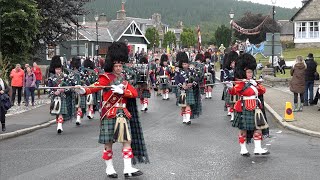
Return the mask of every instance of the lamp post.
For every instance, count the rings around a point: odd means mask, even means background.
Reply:
[[[230,47],[232,48],[233,35],[232,30],[232,24],[234,16],[234,12],[232,8],[229,13],[230,21],[230,33],[231,31],[230,38]]]
[[[274,65],[274,31],[272,31],[272,65],[274,76],[275,77],[276,77],[276,73]],[[272,17],[273,21],[271,22],[274,22],[275,18],[274,19],[275,13],[275,8],[276,0],[271,0],[272,4],[273,4],[272,11]]]
[[[153,25],[154,29],[154,38],[153,49],[153,53],[155,53],[156,39],[156,24]]]
[[[98,59],[99,51],[99,46],[98,42],[99,44],[98,33],[98,27],[99,15],[98,14],[93,18],[95,18],[96,24],[96,47],[95,45],[96,51],[96,55]]]

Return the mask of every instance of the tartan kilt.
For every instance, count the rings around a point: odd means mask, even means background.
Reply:
[[[172,93],[177,94],[178,90],[177,86],[172,86],[171,89],[172,89]]]
[[[99,141],[98,142],[102,144],[105,144],[114,142],[114,130],[116,122],[116,118],[110,119],[105,118],[101,121],[99,137]],[[128,128],[131,135],[131,132],[130,123],[128,119],[127,120]]]
[[[194,105],[196,103],[194,94],[193,89],[190,89],[186,90],[186,101],[187,105]],[[179,90],[177,94],[178,99],[179,98],[181,93],[181,90]]]
[[[235,115],[234,120],[232,124],[233,127],[237,127],[241,130],[255,130],[255,124],[254,119],[255,111],[249,111],[244,108],[243,107],[243,112],[235,112]]]
[[[53,113],[50,114],[52,115],[60,115],[58,114],[67,115],[68,113],[68,108],[67,104],[66,97],[62,95],[61,98],[61,107],[60,112],[59,114]],[[54,96],[52,96],[51,101],[52,103],[54,99]]]
[[[201,95],[204,95],[205,93],[205,87],[204,86],[202,87],[201,85],[200,90]]]
[[[86,108],[86,96],[80,96],[80,107],[83,108],[81,109]]]
[[[138,97],[141,98],[150,98],[151,96],[151,94],[149,90],[145,89],[143,90],[138,90]]]
[[[230,104],[231,98],[231,94],[229,94],[226,90],[224,94],[224,99],[227,104]]]
[[[164,83],[166,84],[160,84],[159,86],[160,90],[163,90],[171,88],[170,87],[169,83]]]

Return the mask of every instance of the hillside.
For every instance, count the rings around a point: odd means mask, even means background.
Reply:
[[[194,27],[200,23],[204,35],[207,35],[215,30],[217,26],[224,24],[228,24],[230,20],[229,18],[229,14],[231,7],[235,13],[235,19],[240,18],[244,12],[250,11],[256,13],[269,14],[272,10],[271,6],[252,3],[251,2],[232,0],[155,0],[127,0],[126,5],[127,16],[133,17],[150,18],[153,13],[160,13],[162,16],[162,22],[171,26],[172,27],[176,26],[178,21],[182,20],[185,26]],[[100,13],[105,13],[109,19],[114,19],[116,16],[116,11],[121,8],[121,0],[95,0],[87,4],[87,8],[91,13],[88,18],[93,19],[91,14]],[[289,9],[277,7],[276,10],[276,19],[288,19],[292,17],[297,10],[298,9]]]

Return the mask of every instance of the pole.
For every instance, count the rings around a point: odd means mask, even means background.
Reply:
[[[274,65],[274,30],[272,33],[272,65],[274,76],[275,77],[276,77],[276,73]],[[274,22],[275,17],[274,19],[275,11],[275,6],[273,6],[273,12],[272,13],[273,17],[272,15],[273,21]]]
[[[155,49],[156,41],[156,28],[154,28],[154,38],[153,49],[153,53],[155,53]]]
[[[230,29],[230,34],[231,32],[230,36],[231,40],[230,38],[230,45],[232,51],[232,42],[233,38],[232,35],[233,37],[232,28],[232,20],[231,18]]]
[[[79,31],[78,27],[79,29],[78,24],[78,14],[77,16],[77,20],[76,29],[76,33],[77,47],[77,56],[79,56],[79,32],[77,31]]]
[[[98,59],[99,53],[99,45],[98,32],[98,23],[96,20],[96,55]]]

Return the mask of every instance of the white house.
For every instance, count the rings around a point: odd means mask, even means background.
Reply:
[[[291,20],[294,24],[294,40],[295,46],[296,48],[313,47],[320,47],[320,36],[319,31],[320,17],[320,0],[304,0],[302,1],[303,5],[299,10],[291,19]]]

